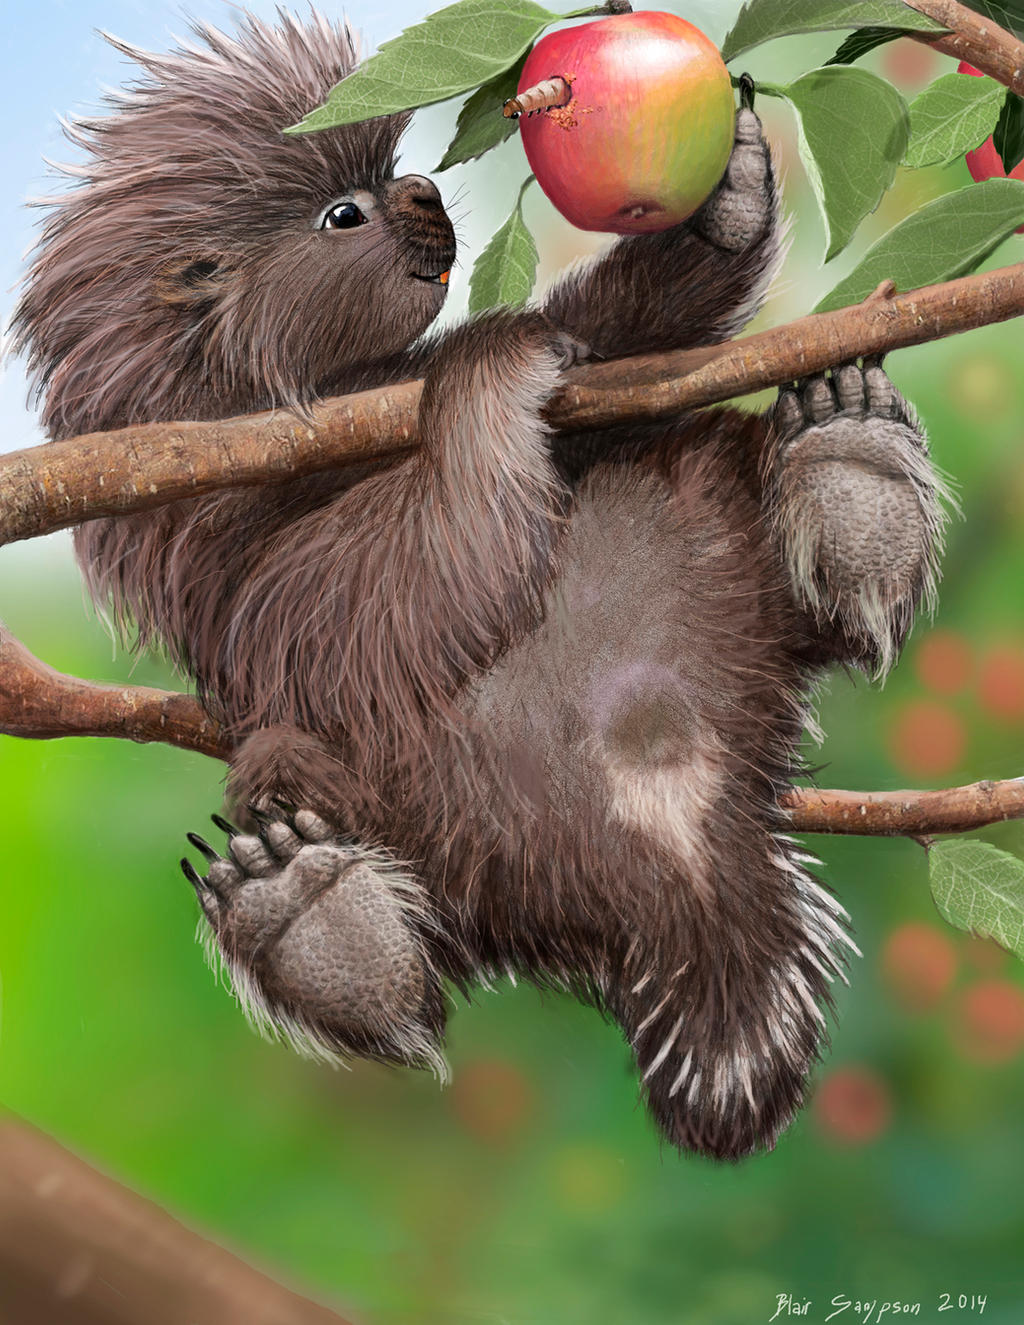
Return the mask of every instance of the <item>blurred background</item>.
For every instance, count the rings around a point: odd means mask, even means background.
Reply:
[[[812,1318],[824,1320],[832,1296],[922,1302],[921,1319],[939,1319],[940,1294],[987,1295],[986,1321],[1024,1320],[1024,981],[1021,967],[994,946],[947,929],[930,902],[924,853],[914,842],[810,838],[826,879],[852,913],[864,960],[855,962],[811,1105],[770,1155],[725,1168],[663,1150],[637,1101],[633,1073],[620,1032],[568,999],[504,986],[454,1013],[449,1036],[454,1085],[362,1064],[336,1073],[257,1040],[193,942],[197,906],[177,867],[187,829],[202,830],[222,794],[222,766],[194,755],[110,741],[21,742],[0,737],[0,1012],[0,1102],[190,1223],[281,1277],[331,1299],[359,1325],[605,1325],[742,1325],[771,1318],[778,1293],[813,1300]],[[886,366],[924,418],[937,460],[957,486],[965,517],[951,526],[940,609],[933,623],[921,622],[884,690],[837,673],[820,697],[825,743],[808,751],[824,785],[872,789],[939,786],[1024,774],[1024,375],[1019,322],[896,354]],[[161,0],[10,0],[6,28],[0,265],[11,288],[34,231],[24,200],[56,189],[41,160],[72,158],[56,116],[93,110],[103,89],[132,75],[93,28],[157,49],[187,28],[178,8]],[[36,654],[61,670],[100,680],[179,686],[159,658],[131,659],[85,605],[66,534],[0,549],[0,617]],[[901,174],[845,256],[823,269],[824,232],[797,156],[794,121],[783,104],[759,102],[782,169],[793,246],[761,327],[805,314],[877,237],[921,202],[971,182],[963,165]],[[446,318],[459,315],[474,257],[511,208],[527,166],[515,138],[487,160],[439,177],[463,242]],[[541,246],[541,281],[602,242],[569,228],[534,188],[525,207]],[[842,33],[760,47],[742,62],[757,77],[783,82],[829,57]],[[915,43],[901,40],[864,61],[910,95],[954,64]],[[26,402],[22,365],[8,363],[0,392],[0,450],[42,441]],[[403,169],[425,172],[438,162],[454,126],[455,106],[421,112],[404,146]],[[425,12],[405,0],[376,15],[354,3],[348,13],[371,49]],[[708,1],[672,7],[721,42],[739,5]],[[978,836],[1024,855],[1024,825],[1006,825]],[[230,28],[235,6],[192,0],[190,13]],[[987,265],[1021,261],[1024,245],[1016,236]]]

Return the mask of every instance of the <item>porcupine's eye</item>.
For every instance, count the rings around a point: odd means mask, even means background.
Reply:
[[[325,214],[320,225],[320,229],[349,229],[366,223],[367,218],[355,203],[351,201],[344,201],[333,205]]]

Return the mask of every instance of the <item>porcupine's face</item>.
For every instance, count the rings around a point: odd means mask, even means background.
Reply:
[[[394,116],[315,134],[286,135],[281,131],[319,103],[356,62],[349,33],[314,14],[305,24],[287,16],[273,29],[248,15],[234,38],[199,25],[200,41],[161,56],[124,48],[145,70],[137,84],[112,98],[112,115],[71,125],[69,136],[89,153],[76,188],[57,201],[45,227],[14,326],[46,395],[45,422],[55,436],[156,419],[220,416],[309,400],[359,381],[358,366],[402,350],[432,322],[442,305],[455,249],[453,229],[432,183],[416,175],[394,179],[394,155],[408,117]]]

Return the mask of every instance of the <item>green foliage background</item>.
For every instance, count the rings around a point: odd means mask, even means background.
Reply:
[[[632,1071],[619,1032],[567,999],[503,987],[454,1012],[449,1040],[456,1085],[441,1092],[430,1079],[364,1065],[336,1074],[255,1039],[192,942],[197,908],[177,868],[187,828],[202,828],[221,796],[221,767],[169,749],[104,741],[24,742],[0,738],[0,916],[0,1101],[176,1213],[279,1274],[325,1294],[364,1325],[447,1325],[482,1321],[538,1325],[745,1325],[770,1318],[779,1292],[812,1299],[817,1320],[833,1295],[922,1301],[921,1319],[937,1321],[940,1292],[988,1294],[985,1320],[1008,1325],[1024,1318],[1023,1056],[982,1062],[959,1028],[964,995],[988,979],[1022,984],[1021,967],[946,930],[958,954],[956,979],[931,1011],[911,1013],[894,996],[880,965],[887,934],[908,920],[943,926],[929,898],[924,853],[912,842],[813,838],[825,878],[851,910],[865,959],[854,963],[822,1078],[851,1065],[870,1071],[889,1098],[889,1120],[869,1143],[842,1144],[813,1107],[784,1135],[775,1153],[727,1169],[662,1150],[637,1101]],[[918,664],[928,625],[920,623],[901,664],[883,690],[836,674],[821,700],[823,785],[883,788],[1024,774],[1024,714],[993,703],[985,666],[993,648],[1024,649],[1024,379],[1019,323],[894,355],[889,371],[926,420],[937,460],[959,485],[966,520],[952,524],[938,625],[967,644],[972,670],[957,694],[939,695],[925,685]],[[64,536],[0,552],[0,615],[36,653],[61,669],[97,679],[176,684],[156,659],[133,666],[86,611]],[[905,172],[841,261],[822,272],[823,229],[796,158],[792,120],[778,103],[762,107],[782,159],[794,240],[780,290],[758,325],[783,322],[810,309],[876,236],[926,199],[970,182],[965,169]],[[965,738],[962,753],[932,778],[909,771],[923,757],[904,725],[924,702]],[[755,76],[789,78],[825,59],[838,43],[825,35],[751,53]],[[561,266],[575,240],[531,190],[527,204],[547,268]],[[490,221],[488,180],[519,160],[514,140],[467,178]],[[980,836],[1024,854],[1024,827],[1010,824]],[[911,58],[900,85],[911,91],[946,67],[935,55],[925,75]],[[891,64],[903,41],[864,61],[900,82]],[[1010,240],[987,266],[1022,260],[1024,242]],[[434,112],[440,153],[450,126]]]

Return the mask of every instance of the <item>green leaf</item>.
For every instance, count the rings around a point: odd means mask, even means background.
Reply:
[[[1024,39],[1024,0],[964,0],[966,6],[1012,32],[1019,38]]]
[[[863,55],[880,46],[906,35],[906,29],[902,30],[885,27],[866,27],[854,32],[841,43],[834,55],[824,64],[828,65],[853,63]]]
[[[552,13],[529,0],[458,0],[382,45],[379,52],[333,88],[326,102],[286,132],[306,132],[355,122],[445,100],[475,88],[508,70],[531,45],[547,25],[570,16]]]
[[[1012,855],[983,842],[973,840],[941,841],[929,849],[930,885],[935,902],[944,918],[957,928],[992,939],[1024,960],[1024,862]]]
[[[999,119],[994,132],[994,146],[999,153],[1004,170],[1009,175],[1024,157],[1024,100],[1011,89],[1007,89]]]
[[[1024,220],[1024,181],[992,179],[950,193],[920,208],[884,235],[870,248],[861,263],[818,304],[814,312],[827,311],[860,302],[885,279],[892,279],[901,293],[965,275],[980,265]]]
[[[956,160],[985,141],[992,132],[999,117],[1006,89],[992,79],[970,77],[952,71],[935,80],[910,105],[911,137],[904,164],[914,168]]]
[[[722,58],[729,61],[742,52],[776,37],[830,29],[878,26],[918,31],[946,31],[940,24],[912,9],[901,0],[748,0],[722,47]]]
[[[845,248],[864,215],[874,210],[891,183],[906,148],[909,131],[908,109],[903,98],[889,82],[865,70],[842,65],[815,69],[781,90],[797,111],[800,131],[799,149],[824,217],[828,242],[826,262]]]
[[[501,305],[518,306],[526,301],[533,289],[538,261],[538,251],[532,235],[525,223],[522,214],[522,201],[525,190],[535,177],[531,174],[521,187],[515,208],[509,218],[494,235],[475,263],[470,283],[469,312],[474,313]]]
[[[458,117],[455,134],[436,170],[440,171],[476,158],[500,144],[518,130],[518,120],[502,116],[503,103],[516,94],[522,69],[529,52],[525,52],[513,67],[500,73],[479,88],[464,104]]]

